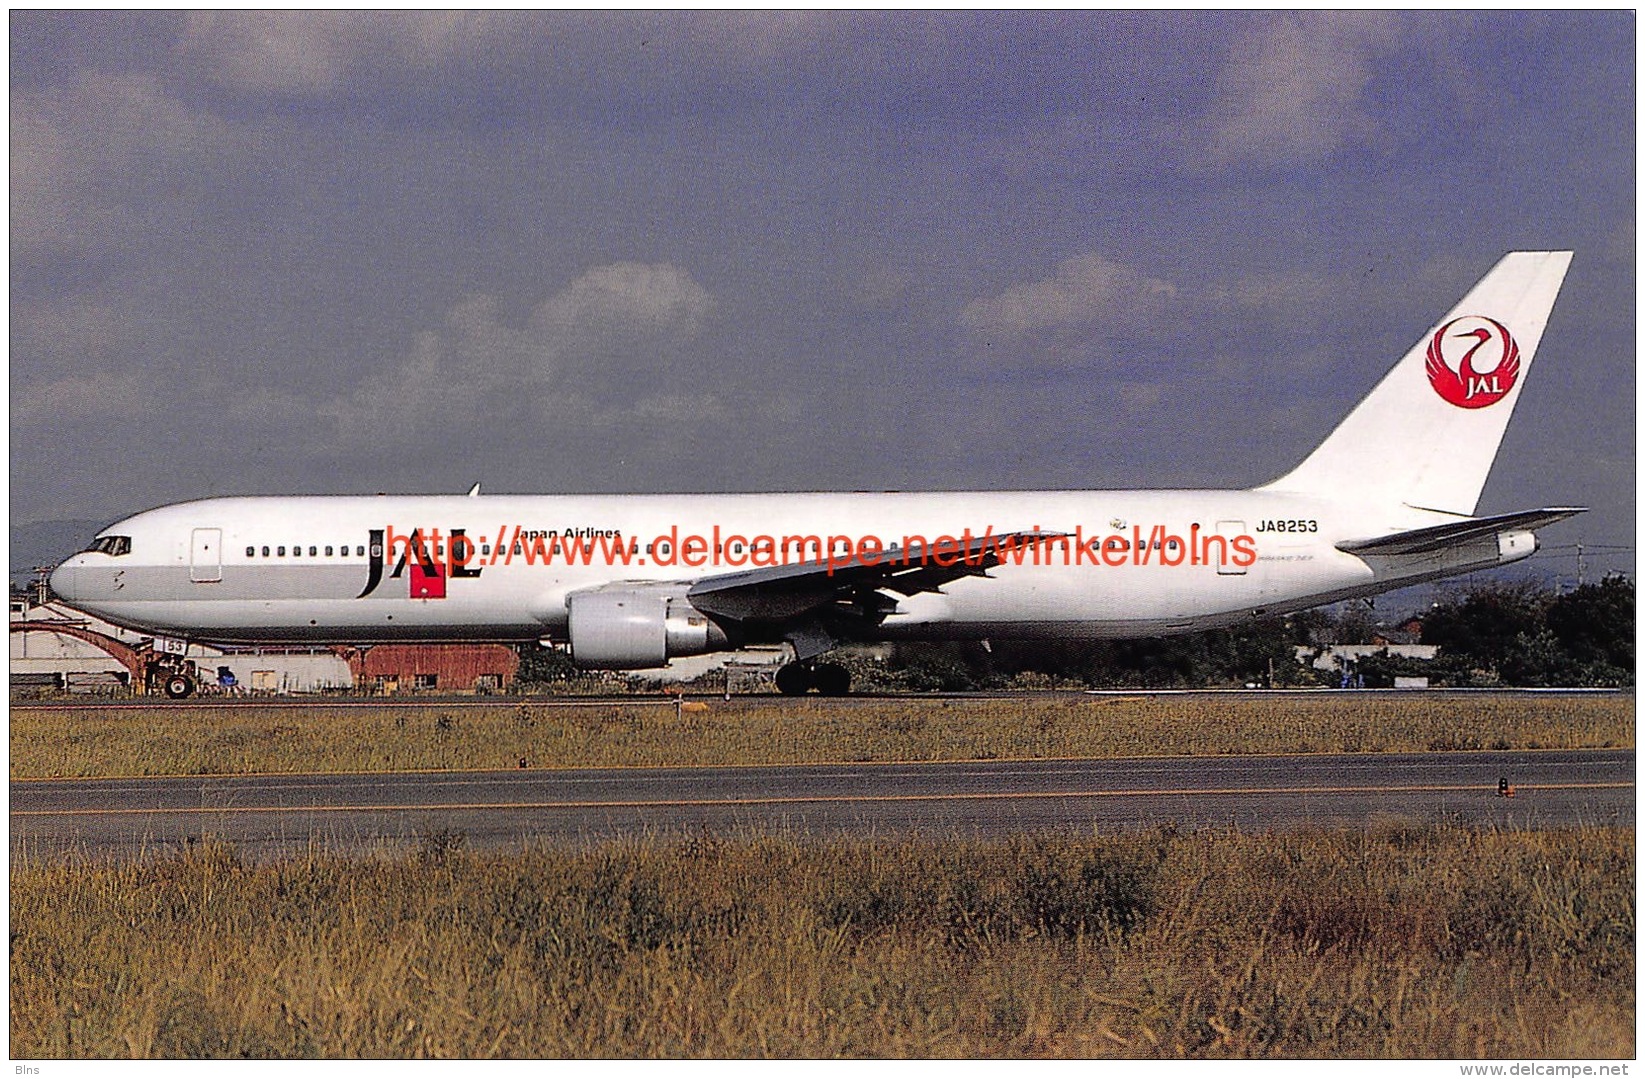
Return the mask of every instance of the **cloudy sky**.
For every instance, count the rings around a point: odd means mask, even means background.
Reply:
[[[1578,503],[1595,511],[1551,540],[1632,545],[1635,471],[1635,21],[1632,13],[802,13],[159,14],[11,13],[11,504],[13,523],[114,518],[167,501],[231,493],[460,492],[477,480],[492,492],[1251,486],[1291,467],[1500,254],[1515,248],[1575,248],[1577,257],[1481,510]]]

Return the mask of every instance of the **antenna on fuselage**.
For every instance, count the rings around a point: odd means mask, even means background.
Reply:
[[[479,496],[481,489],[481,483],[476,481],[467,492],[467,497],[475,497]]]

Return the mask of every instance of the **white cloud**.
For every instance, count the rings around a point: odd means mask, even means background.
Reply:
[[[178,53],[200,67],[202,75],[218,85],[258,93],[322,96],[335,91],[352,70],[362,67],[393,68],[427,71],[455,59],[496,59],[517,53],[528,37],[525,15],[507,12],[269,11],[192,12],[186,17]]]
[[[656,417],[679,415],[666,359],[697,334],[714,307],[713,297],[684,270],[669,264],[618,263],[589,270],[536,306],[521,328],[510,326],[494,296],[469,296],[449,312],[440,330],[419,333],[409,356],[395,371],[369,379],[351,394],[322,404],[317,413],[335,422],[340,441],[381,447],[414,442],[431,430],[474,433],[511,421],[539,428],[554,424],[585,428],[605,424],[610,416],[644,414]],[[645,414],[647,400],[657,405]]]
[[[1122,381],[1117,385],[1116,390],[1123,410],[1128,413],[1150,413],[1158,411],[1165,400],[1168,390],[1176,388],[1168,384],[1160,382]]]
[[[70,424],[95,425],[94,446],[173,444],[178,437],[219,446],[214,463],[255,470],[279,461],[334,461],[337,453],[412,452],[443,441],[496,446],[496,431],[510,428],[530,435],[549,423],[582,424],[598,403],[557,375],[558,367],[545,361],[552,344],[503,321],[495,298],[473,296],[453,306],[441,326],[415,333],[398,364],[358,367],[355,385],[338,395],[318,398],[312,381],[233,369],[198,357],[179,371],[146,357],[119,367],[132,350],[122,322],[141,315],[73,295],[53,303],[29,301],[14,328],[30,368],[70,368],[68,373],[19,382],[12,424],[36,437],[54,435]]]
[[[1096,325],[1134,328],[1146,325],[1178,297],[1177,286],[1095,254],[1064,260],[1050,276],[1029,283],[1010,286],[1000,295],[972,300],[961,313],[962,325],[977,334],[1018,334],[1042,330],[1064,330]]]
[[[828,55],[830,43],[851,33],[855,21],[824,12],[666,12],[384,11],[199,11],[187,15],[177,52],[211,82],[226,89],[319,98],[336,93],[353,74],[410,71],[426,76],[443,68],[468,73],[514,69],[535,83],[569,82],[592,87],[628,78],[632,71],[684,70],[705,63],[738,78],[799,58]]]
[[[1206,151],[1212,164],[1223,165],[1247,161],[1279,166],[1316,162],[1346,148],[1364,144],[1378,132],[1366,96],[1375,57],[1397,43],[1402,28],[1401,15],[1390,12],[1323,12],[1277,14],[1265,20],[1259,29],[1234,41],[1231,61],[1220,76],[1218,101],[1212,112]]]
[[[625,334],[633,332],[671,333],[689,336],[696,332],[713,307],[712,298],[688,273],[672,265],[624,262],[590,270],[534,310],[530,320],[533,331],[544,337],[566,333]]]
[[[714,394],[654,394],[641,398],[630,407],[605,413],[602,418],[611,427],[620,427],[639,419],[655,429],[666,430],[672,426],[706,425],[711,429],[725,429],[743,421]]]
[[[118,420],[151,408],[157,403],[154,380],[139,372],[102,371],[72,375],[18,387],[11,421],[22,428],[52,430],[66,422],[92,420]]]
[[[14,253],[27,256],[43,251],[83,253],[94,247],[114,244],[124,232],[175,210],[159,205],[159,199],[186,188],[199,165],[228,141],[228,131],[219,121],[168,96],[157,77],[83,72],[75,81],[51,90],[14,92],[12,103],[11,219]]]
[[[1207,315],[1214,313],[1252,313],[1264,315],[1283,325],[1300,326],[1319,322],[1341,296],[1333,291],[1338,284],[1318,275],[1302,272],[1271,272],[1250,274],[1229,280],[1214,283],[1204,290],[1203,307]]]
[[[1094,340],[1130,335],[1180,337],[1199,333],[1209,338],[1226,320],[1257,320],[1289,332],[1324,324],[1332,318],[1341,285],[1319,275],[1300,272],[1254,273],[1180,283],[1162,280],[1096,253],[1063,261],[1049,276],[1009,286],[998,294],[973,300],[962,311],[961,324],[976,340],[1018,339],[1011,351],[1019,360],[1030,354],[1051,367],[1090,362]],[[1033,338],[1025,354],[1022,338]],[[1124,355],[1140,355],[1129,346]]]
[[[339,12],[284,13],[280,12],[194,12],[187,15],[180,47],[182,54],[206,61],[206,74],[216,82],[254,90],[294,92],[331,90],[340,79],[354,38],[348,28],[358,25],[357,16]]]

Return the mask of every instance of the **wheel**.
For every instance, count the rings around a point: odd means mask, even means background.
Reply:
[[[805,694],[811,686],[810,672],[802,665],[795,663],[790,663],[779,668],[775,676],[775,683],[779,691],[785,696],[796,696]]]
[[[172,699],[183,699],[189,697],[194,691],[195,685],[192,679],[185,675],[179,674],[173,674],[166,677],[164,684],[164,690],[167,696]]]
[[[850,688],[850,675],[848,669],[839,664],[825,663],[815,667],[812,673],[811,681],[821,695],[832,697],[847,696]]]

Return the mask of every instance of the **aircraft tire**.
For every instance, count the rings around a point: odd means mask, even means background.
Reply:
[[[194,692],[195,684],[188,676],[180,674],[174,674],[166,677],[164,684],[164,692],[168,698],[176,700],[187,698]]]
[[[831,663],[819,664],[812,672],[812,683],[822,696],[841,697],[849,694],[850,686],[850,673],[843,665]]]
[[[780,667],[776,673],[774,681],[779,692],[786,696],[797,696],[805,694],[811,687],[811,674],[802,664],[791,663]]]

